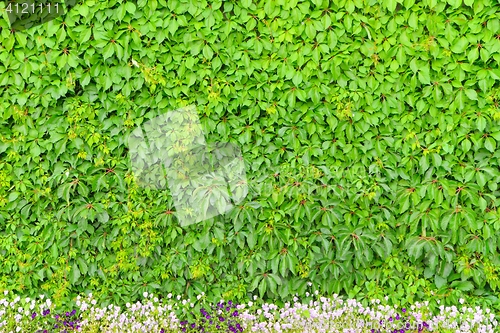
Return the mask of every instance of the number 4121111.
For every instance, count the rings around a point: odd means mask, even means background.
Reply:
[[[7,13],[16,15],[21,14],[42,14],[45,12],[49,14],[58,14],[60,9],[58,3],[50,4],[52,3],[42,3],[38,4],[32,3],[9,3],[6,8]]]

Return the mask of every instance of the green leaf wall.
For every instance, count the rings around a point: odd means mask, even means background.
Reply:
[[[388,296],[397,304],[438,297],[453,305],[460,297],[498,308],[500,215],[499,211],[500,71],[500,7],[495,0],[358,1],[296,0],[251,1],[143,0],[132,2],[86,0],[75,5],[67,14],[32,29],[12,31],[7,20],[0,20],[0,280],[0,287],[32,295],[45,293],[62,303],[87,290],[104,302],[121,302],[137,299],[144,292],[185,294],[192,298],[203,290],[210,299],[244,299],[252,293],[268,299],[285,300],[304,292],[310,280],[325,293],[340,293],[365,299]],[[178,225],[170,191],[144,188],[135,184],[128,157],[127,136],[136,127],[161,113],[195,104],[208,143],[229,142],[239,145],[246,163],[249,194],[243,203],[229,214],[183,228]]]

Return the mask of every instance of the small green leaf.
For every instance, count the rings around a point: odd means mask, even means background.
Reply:
[[[19,196],[21,194],[18,192],[11,192],[8,197],[8,201],[11,202],[15,201]]]
[[[102,54],[104,59],[105,60],[112,56],[114,53],[113,43],[109,43],[104,49]]]
[[[125,6],[126,11],[130,13],[130,14],[134,14],[136,11],[136,5],[132,2],[127,2],[126,1]]]
[[[392,13],[395,11],[397,5],[397,1],[395,0],[388,0],[386,1],[385,2],[386,6],[388,10]]]
[[[242,0],[241,3],[242,7],[245,8],[249,8],[251,6],[252,2],[252,0]]]
[[[444,286],[447,282],[448,281],[444,278],[438,275],[435,275],[435,283],[437,288],[440,288]]]
[[[467,139],[465,139],[461,142],[462,148],[462,149],[464,152],[468,152],[471,148],[471,141]]]
[[[452,288],[455,288],[461,291],[469,291],[473,289],[474,288],[473,284],[469,281],[454,281],[451,285]]]
[[[479,131],[483,132],[486,126],[486,119],[483,117],[478,117],[476,121],[476,125]]]
[[[468,57],[469,62],[473,62],[477,59],[479,58],[479,52],[478,48],[475,47],[469,52]]]
[[[485,148],[489,151],[493,153],[495,151],[496,147],[496,142],[493,138],[489,137],[487,137],[485,141]]]
[[[469,43],[468,39],[466,37],[462,37],[458,39],[459,40],[453,42],[451,47],[450,50],[455,53],[462,53],[466,50]]]
[[[85,275],[87,274],[88,268],[88,267],[85,261],[82,257],[78,257],[77,260],[80,271]]]
[[[89,13],[89,8],[87,4],[83,3],[79,6],[78,11],[79,12],[81,16],[86,17],[87,17]]]
[[[76,263],[75,261],[71,267],[70,283],[74,284],[77,282],[81,275],[80,271]]]
[[[464,91],[466,92],[465,93],[469,99],[473,100],[477,100],[478,99],[477,94],[478,93],[474,90],[472,89],[468,89]]]
[[[485,175],[483,173],[479,172],[477,172],[476,175],[476,181],[477,183],[480,187],[484,187],[487,181]]]

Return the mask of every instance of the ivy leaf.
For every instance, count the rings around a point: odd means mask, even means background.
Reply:
[[[475,90],[471,89],[467,89],[466,91],[465,89],[465,93],[469,99],[474,100],[478,100],[477,93]]]
[[[479,131],[483,132],[486,126],[486,119],[483,117],[478,117],[476,121],[476,125]]]
[[[474,285],[469,281],[453,281],[451,285],[452,288],[455,288],[461,291],[469,291],[473,289],[474,289]],[[468,0],[463,0],[466,1]]]
[[[102,55],[103,55],[104,60],[105,60],[111,57],[114,53],[114,48],[112,43],[108,43],[110,44],[107,44],[103,51]]]
[[[496,142],[493,138],[489,137],[487,137],[485,141],[485,148],[489,151],[493,153],[495,151],[496,147]]]
[[[205,58],[211,60],[213,56],[213,52],[210,46],[208,44],[203,47],[203,54]]]
[[[132,2],[126,2],[125,4],[125,8],[128,13],[133,14],[136,12],[136,5]]]
[[[88,270],[88,267],[85,261],[82,257],[78,257],[77,260],[80,272],[86,275]]]
[[[241,3],[242,7],[245,8],[249,8],[251,6],[252,2],[252,0],[242,0]]]
[[[71,267],[70,282],[73,284],[75,284],[79,279],[81,275],[81,274],[76,262],[73,262],[72,266]]]
[[[480,172],[478,172],[476,173],[476,177],[477,185],[481,186],[479,187],[484,187],[487,181],[486,182],[486,178],[484,174]]]
[[[436,274],[435,277],[435,283],[437,288],[441,288],[442,287],[447,283],[447,279],[444,278]]]
[[[460,37],[458,40],[453,42],[451,47],[450,50],[455,53],[462,53],[467,49],[469,42],[467,38],[465,37]]]
[[[422,70],[418,72],[418,77],[419,81],[423,84],[430,84],[430,78],[429,71],[422,71]]]
[[[386,1],[385,2],[386,6],[388,10],[392,13],[395,11],[397,5],[397,1],[395,0],[388,0]]]
[[[475,48],[475,47],[469,52],[468,57],[469,62],[473,62],[477,59],[479,58],[479,52],[478,48]]]
[[[404,200],[402,205],[401,206],[400,210],[400,214],[402,214],[408,210],[410,206],[410,199],[407,195]]]
[[[82,17],[87,17],[89,13],[89,8],[87,4],[83,3],[79,6],[78,11]]]
[[[116,13],[117,17],[121,22],[125,16],[126,12],[126,8],[124,3],[123,3],[117,8]]]

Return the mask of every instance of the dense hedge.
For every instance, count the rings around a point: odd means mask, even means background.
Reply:
[[[45,292],[58,302],[92,289],[97,298],[120,303],[137,298],[142,292],[196,294],[203,291],[211,298],[240,299],[253,292],[267,298],[286,299],[304,291],[309,280],[326,292],[348,293],[350,297],[389,297],[395,302],[405,303],[441,294],[446,303],[456,303],[459,297],[478,295],[477,301],[498,308],[499,272],[499,153],[500,8],[495,0],[356,1],[296,0],[249,1],[145,0],[131,2],[87,0],[50,22],[22,31],[11,30],[7,20],[0,21],[0,287],[35,295]],[[131,172],[126,139],[133,129],[161,113],[195,104],[208,143],[229,142],[240,146],[247,168],[249,193],[243,203],[231,213],[183,228],[178,224],[169,189],[155,190],[138,186]]]

